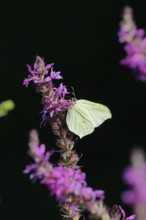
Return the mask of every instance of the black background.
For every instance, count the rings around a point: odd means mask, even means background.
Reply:
[[[129,163],[129,153],[136,144],[146,148],[146,83],[136,82],[132,74],[131,70],[119,65],[119,61],[124,55],[123,46],[118,43],[117,34],[121,11],[124,6],[129,4],[133,7],[135,14],[135,19],[138,26],[146,29],[146,24],[145,1],[124,1],[104,0],[106,1],[90,0],[78,1],[54,0],[47,3],[31,1],[27,4],[22,2],[17,4],[13,3],[0,3],[0,95],[1,101],[12,98],[16,105],[16,109],[7,116],[0,119],[0,196],[1,200],[0,207],[0,219],[12,220],[25,219],[60,219],[58,208],[54,198],[50,198],[49,191],[38,183],[32,184],[27,176],[21,173],[27,163],[32,162],[27,153],[27,148],[28,133],[30,129],[35,128],[39,130],[41,141],[47,144],[48,149],[55,148],[55,141],[48,126],[40,128],[41,116],[40,112],[42,108],[40,95],[35,93],[34,87],[25,88],[22,84],[22,80],[28,75],[26,64],[33,64],[36,56],[39,55],[45,59],[46,63],[54,62],[56,71],[60,70],[64,79],[64,83],[69,88],[73,85],[78,99],[82,98],[107,105],[111,110],[113,117],[97,128],[93,134],[85,137],[76,143],[76,149],[79,154],[83,154],[80,163],[87,174],[87,178],[88,184],[94,188],[106,190],[106,203],[110,205],[117,203],[121,205],[120,194],[126,187],[121,180],[122,169]],[[130,209],[124,206],[128,213],[131,213]]]

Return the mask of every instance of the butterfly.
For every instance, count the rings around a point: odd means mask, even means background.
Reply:
[[[93,132],[95,128],[99,126],[106,120],[111,118],[112,116],[112,115],[108,107],[102,104],[97,103],[82,99],[78,100],[77,100],[74,106],[69,107],[67,113],[66,118],[66,122],[68,127],[70,131],[77,135],[81,138]]]
[[[13,101],[11,100],[7,100],[0,103],[0,117],[3,117],[7,115],[9,111],[13,110],[15,107],[15,105]]]

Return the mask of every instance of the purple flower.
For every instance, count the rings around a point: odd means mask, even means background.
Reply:
[[[135,70],[135,75],[136,79],[145,82],[146,80],[146,37],[144,36],[145,32],[143,29],[138,29],[133,19],[133,13],[132,8],[131,8],[128,6],[126,6],[123,11],[122,20],[120,23],[120,29],[118,33],[119,41],[120,43],[124,43],[125,44],[124,49],[126,53],[126,56],[120,62],[121,64],[126,66],[134,70]]]
[[[58,201],[61,202],[67,202],[69,197],[71,197],[75,204],[82,205],[91,202],[89,201],[94,201],[98,198],[103,198],[104,194],[104,191],[100,190],[95,190],[95,191],[90,187],[88,187],[85,179],[86,177],[85,173],[84,173],[79,169],[74,168],[72,167],[68,168],[68,169],[62,166],[63,165],[53,167],[53,166],[49,161],[50,158],[52,154],[52,150],[51,152],[46,152],[46,148],[44,144],[40,144],[42,145],[38,146],[35,144],[39,142],[38,139],[38,133],[33,130],[30,133],[29,148],[30,146],[29,153],[34,160],[36,162],[32,164],[27,166],[23,172],[26,174],[30,173],[30,179],[32,180],[41,179],[41,184],[45,184],[49,189],[51,193],[51,195],[55,195]]]
[[[56,96],[61,98],[64,99],[65,95],[69,93],[67,90],[66,86],[63,86],[62,82],[58,88],[54,88],[55,94]]]
[[[32,165],[27,165],[23,171],[24,174],[26,174],[30,173],[35,170],[37,170],[35,169],[39,166],[36,164],[30,164]]]
[[[63,77],[59,76],[60,72],[57,72],[53,71],[53,67],[51,66],[55,65],[53,63],[46,65],[45,64],[43,60],[43,59],[38,56],[37,55],[34,65],[33,70],[32,67],[29,65],[27,65],[28,70],[30,74],[29,76],[28,74],[28,78],[24,79],[23,84],[27,86],[29,85],[30,81],[33,81],[35,84],[46,83],[52,80],[53,79],[60,79]],[[47,76],[45,75],[48,75],[49,71],[49,70],[51,71],[50,76],[45,77]]]
[[[53,79],[62,79],[61,75],[60,77],[60,72],[56,72],[52,70],[54,69],[52,67],[51,70],[50,76],[49,76],[45,78],[45,82],[48,82],[52,80]]]
[[[44,161],[48,161],[48,160],[51,156],[53,152],[54,151],[46,152],[45,153],[46,149],[46,148],[44,144],[42,144],[39,146],[38,146],[34,144],[30,146],[29,153],[31,156],[32,158],[33,156],[34,161],[38,163],[39,162]]]
[[[133,190],[130,190],[126,191],[122,194],[122,198],[124,202],[130,204],[128,203],[134,204],[138,202],[142,202],[146,203],[146,164],[142,165],[139,167],[130,167],[126,169],[125,170],[123,176],[123,181],[129,185],[131,185],[133,188]]]
[[[29,152],[29,153],[34,160],[36,162],[30,165],[27,165],[23,172],[25,174],[30,174],[30,178],[33,182],[34,181],[37,179],[42,179],[45,175],[49,176],[52,170],[52,164],[48,162],[53,153],[53,151],[47,152],[45,152],[45,146],[46,145],[42,144],[40,146],[36,146],[34,145],[32,149],[32,145]]]
[[[132,215],[128,217],[126,217],[126,213],[125,212],[120,205],[119,208],[122,214],[122,220],[134,220],[136,216],[135,214]]]
[[[128,217],[126,217],[126,214],[122,207],[118,205],[113,205],[113,206],[110,211],[110,214],[111,218],[109,219],[114,220],[134,220],[135,218],[135,214],[132,215]]]
[[[48,120],[48,116],[50,116],[51,118],[55,115],[53,114],[59,112],[64,113],[68,108],[68,107],[73,105],[74,103],[70,100],[66,100],[62,97],[56,97],[58,96],[62,96],[60,95],[65,96],[64,91],[60,91],[57,89],[56,88],[55,93],[56,93],[53,98],[51,98],[47,96],[44,97],[45,103],[44,108],[42,112],[42,123],[43,123]],[[60,94],[58,93],[61,92]]]
[[[51,178],[43,178],[41,182],[43,184],[47,185],[50,190],[52,195],[56,195],[57,200],[61,202],[65,202],[71,196],[74,201],[75,202],[79,204],[85,203],[86,201],[90,201],[94,200],[95,201],[97,197],[101,197],[101,192],[99,193],[96,192],[98,191],[92,191],[94,190],[90,187],[87,187],[87,184],[85,180],[85,173],[81,172],[81,170],[77,170],[73,168],[66,169],[62,166],[56,166],[58,167],[54,167],[51,174]],[[102,195],[103,197],[103,192]]]
[[[81,190],[81,194],[85,200],[95,200],[96,198],[96,194],[91,187],[85,187]]]
[[[146,219],[145,209],[146,205],[146,164],[144,151],[140,148],[135,148],[131,153],[131,165],[124,169],[123,176],[123,181],[130,186],[130,189],[129,189],[125,191],[121,194],[121,198],[124,203],[131,205],[132,208],[133,206],[134,212],[135,212],[137,216],[141,216],[141,219]]]
[[[56,166],[58,167],[54,167],[51,174],[51,178],[46,178],[42,179],[41,183],[47,185],[50,190],[52,195],[56,195],[57,200],[61,202],[65,201],[68,197],[68,195],[72,195],[73,194],[77,196],[77,198],[80,194],[81,189],[86,185],[85,178],[85,174],[80,171],[81,170],[76,170],[72,168],[68,169],[68,170],[66,169],[62,166]]]
[[[62,79],[61,75],[60,77],[60,72],[56,72],[52,70],[54,69],[51,69],[51,71],[50,78],[53,79]]]

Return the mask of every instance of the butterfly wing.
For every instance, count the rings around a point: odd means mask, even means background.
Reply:
[[[100,126],[104,121],[110,118],[111,118],[111,113],[109,109],[104,105],[85,100],[81,99],[83,100],[78,100],[74,106],[68,109],[66,121],[69,129],[71,131],[77,135],[81,138],[93,132],[95,128],[96,127]]]
[[[89,134],[93,132],[94,131],[94,127],[87,118],[83,116],[83,115],[79,113],[77,109],[74,107],[72,107],[68,109],[66,120],[67,125],[70,131],[77,135],[81,138],[84,136]]]
[[[112,115],[108,107],[102,104],[97,103],[86,100],[80,99],[82,100],[78,100],[75,107],[76,107],[77,111],[79,111],[81,115],[84,115],[84,117],[88,117],[87,118],[91,123],[94,127],[98,127],[99,126],[106,120],[112,117]]]

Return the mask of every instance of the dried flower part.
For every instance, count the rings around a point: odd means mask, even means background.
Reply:
[[[145,153],[143,149],[139,147],[137,147],[133,149],[130,156],[130,160],[133,167],[137,167],[137,169],[140,165],[140,167],[145,164],[146,160],[145,155]]]
[[[131,7],[127,6],[123,9],[122,20],[120,23],[120,28],[118,32],[119,42],[125,44],[124,49],[126,53],[126,56],[120,62],[121,64],[126,66],[134,70],[134,72],[136,79],[141,81],[144,82],[146,81],[146,42],[145,31],[142,29],[138,29],[133,18],[133,11]]]
[[[78,154],[77,154],[73,151],[66,151],[62,153],[61,152],[61,156],[62,160],[58,163],[61,165],[65,167],[73,167],[77,168],[77,166],[76,166],[80,158],[79,158]]]
[[[39,139],[39,135],[37,131],[38,130],[32,129],[29,133],[29,141],[28,145],[31,149],[31,146],[38,145],[39,145],[39,141],[40,143]]]
[[[69,151],[73,151],[72,150],[74,146],[74,141],[71,140],[67,138],[60,138],[59,140],[58,138],[56,145],[57,143],[57,147],[58,145],[61,149]]]
[[[79,220],[81,216],[80,212],[82,211],[76,207],[76,206],[71,204],[65,203],[63,207],[61,209],[62,214],[63,212],[62,216],[66,219],[71,220]]]

